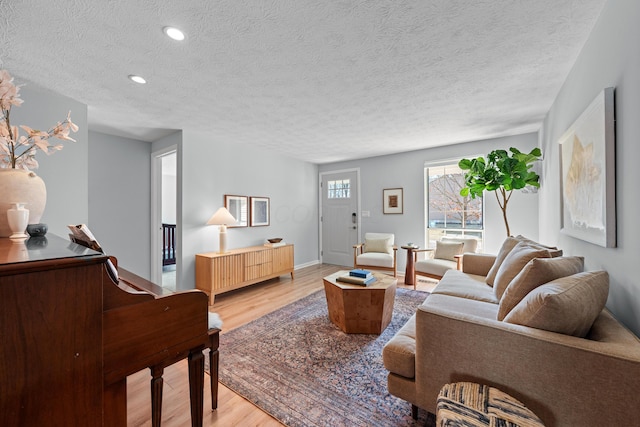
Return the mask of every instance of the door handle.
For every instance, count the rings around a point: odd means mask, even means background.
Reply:
[[[357,223],[357,215],[354,211],[354,213],[352,213],[352,223],[355,224]]]

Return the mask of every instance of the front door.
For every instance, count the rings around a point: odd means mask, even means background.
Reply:
[[[321,185],[321,200],[322,204],[321,221],[321,257],[323,263],[347,266],[353,266],[353,247],[358,241],[358,228],[359,224],[358,209],[358,176],[357,171],[348,171],[322,174]]]

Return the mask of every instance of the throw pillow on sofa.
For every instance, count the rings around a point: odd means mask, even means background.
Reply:
[[[501,299],[504,292],[511,282],[525,266],[531,260],[535,258],[550,258],[549,250],[528,244],[524,242],[520,242],[508,253],[497,272],[493,288],[497,300]]]
[[[513,237],[507,237],[503,243],[500,250],[497,255],[493,265],[487,274],[485,281],[489,286],[494,286],[495,278],[500,267],[509,253],[518,243],[523,242],[527,243],[531,246],[549,250],[551,257],[558,257],[563,255],[563,251],[556,247],[546,246],[520,235]]]
[[[541,285],[562,277],[570,276],[584,270],[584,257],[557,257],[555,258],[535,258],[529,261],[511,282],[507,287],[500,301],[497,319],[501,320],[531,291]]]
[[[579,337],[585,337],[596,319],[605,306],[608,295],[609,285],[608,273],[604,271],[578,273],[574,275],[557,279],[549,283],[540,286],[533,290],[508,313],[504,320],[506,322]]]
[[[464,242],[450,242],[436,241],[436,247],[434,255],[434,258],[440,259],[444,259],[452,261],[456,261],[455,256],[463,253]]]
[[[497,272],[499,269],[505,258],[509,253],[519,242],[515,237],[507,237],[503,243],[497,255],[493,265],[487,274],[485,281],[488,285],[493,286]]]

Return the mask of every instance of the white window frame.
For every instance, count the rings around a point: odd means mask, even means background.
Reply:
[[[435,239],[430,239],[430,230],[443,230],[442,236],[471,236],[479,238],[478,245],[478,253],[484,245],[484,241],[486,222],[485,211],[486,213],[484,197],[482,199],[481,209],[482,211],[482,228],[477,229],[467,228],[446,228],[430,227],[429,220],[429,168],[441,167],[451,165],[457,165],[461,158],[454,158],[445,160],[429,162],[424,162],[424,175],[423,179],[424,191],[424,240],[427,247],[435,247]]]

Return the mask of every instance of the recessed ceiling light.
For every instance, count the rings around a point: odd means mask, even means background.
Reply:
[[[136,75],[129,75],[128,78],[133,81],[140,84],[145,84],[146,82],[146,81],[143,77]]]
[[[164,33],[169,37],[174,40],[181,41],[185,39],[185,34],[180,30],[174,27],[170,27],[168,26],[163,28]]]

